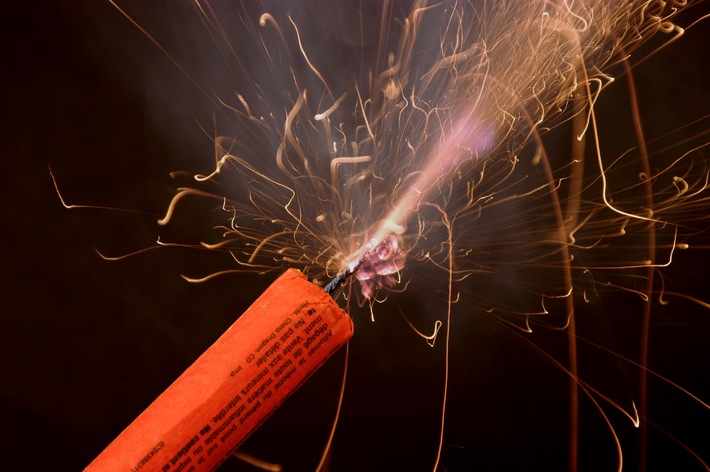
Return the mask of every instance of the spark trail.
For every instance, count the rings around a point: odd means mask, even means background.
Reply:
[[[577,1],[366,2],[329,24],[309,14],[308,5],[285,11],[277,6],[260,10],[244,6],[235,14],[217,2],[193,1],[193,6],[208,40],[197,48],[225,65],[223,74],[201,80],[190,78],[216,110],[215,167],[195,176],[179,189],[160,225],[179,224],[175,216],[186,197],[214,199],[225,218],[218,223],[216,240],[198,245],[229,254],[238,266],[217,273],[260,272],[296,266],[325,287],[355,310],[353,301],[371,305],[423,278],[447,297],[448,314],[456,300],[469,311],[493,316],[499,324],[529,333],[537,325],[568,333],[566,361],[550,360],[570,376],[570,469],[576,466],[577,395],[580,390],[596,404],[601,400],[636,421],[635,405],[618,401],[582,381],[577,368],[576,304],[610,290],[630,292],[647,302],[657,291],[651,275],[670,265],[691,234],[700,232],[707,217],[708,171],[702,152],[707,135],[703,130],[670,158],[660,156],[649,165],[654,152],[638,145],[611,159],[603,154],[594,110],[623,63],[637,61],[677,40],[684,32],[674,21],[687,2],[587,0]],[[544,142],[546,132],[567,126],[574,129],[575,142],[571,156],[551,155]],[[177,65],[185,62],[176,50],[160,47]],[[359,294],[345,281],[350,275],[359,281]]]

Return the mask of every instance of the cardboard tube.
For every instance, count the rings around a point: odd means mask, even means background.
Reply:
[[[301,272],[291,269],[280,276],[231,327],[109,445],[85,470],[91,472],[166,472],[213,471],[295,390],[353,335],[353,326],[350,318],[323,289],[309,282]]]

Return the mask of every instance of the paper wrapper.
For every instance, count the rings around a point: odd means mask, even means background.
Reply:
[[[85,470],[93,472],[212,471],[280,406],[282,402],[353,335],[353,326],[350,318],[322,288],[310,283],[301,272],[291,269],[280,276],[233,325],[107,447]]]

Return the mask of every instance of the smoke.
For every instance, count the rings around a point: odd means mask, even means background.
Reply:
[[[389,298],[397,307],[405,305],[411,326],[457,325],[452,346],[465,348],[469,327],[483,319],[527,347],[571,379],[575,392],[563,400],[575,404],[581,395],[601,418],[616,414],[629,425],[646,393],[635,388],[592,382],[583,357],[602,350],[577,347],[579,339],[594,343],[608,340],[601,326],[611,321],[578,317],[607,309],[605,295],[623,293],[639,302],[638,313],[664,293],[662,272],[705,226],[707,174],[703,132],[669,149],[634,132],[634,112],[625,117],[632,140],[613,151],[604,139],[617,116],[600,120],[604,97],[631,72],[623,67],[680,38],[681,29],[673,24],[682,2],[509,2],[366,3],[331,6],[323,3],[240,5],[193,3],[190,10],[167,18],[143,19],[139,6],[119,6],[164,49],[164,60],[178,66],[181,83],[166,81],[163,72],[145,72],[152,117],[168,129],[175,116],[197,116],[216,153],[212,163],[196,158],[194,177],[178,176],[180,187],[161,224],[184,225],[173,215],[192,197],[210,202],[217,228],[195,240],[169,242],[176,245],[207,248],[226,253],[225,266],[217,275],[233,272],[266,272],[297,266],[318,283],[370,260],[372,248],[396,249],[408,257],[388,267],[381,284],[363,275],[363,298],[355,284],[345,286],[339,298],[358,317],[357,302],[368,303],[374,312],[397,316],[395,308],[375,304]],[[571,456],[580,442],[576,419],[569,426]],[[633,344],[650,336],[638,322]],[[613,450],[618,431],[612,426],[607,433]],[[425,310],[411,308],[411,299],[421,299]],[[567,142],[559,150],[549,144],[563,137]],[[636,359],[638,350],[621,354],[621,359]],[[542,338],[522,337],[546,328]],[[576,418],[575,405],[564,411]],[[467,380],[459,363],[456,375]]]

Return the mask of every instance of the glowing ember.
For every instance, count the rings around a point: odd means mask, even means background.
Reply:
[[[405,264],[406,255],[400,248],[396,236],[390,234],[378,243],[374,238],[366,246],[366,251],[360,259],[350,264],[347,271],[355,276],[360,281],[362,294],[369,299],[376,293],[377,289],[384,287],[393,287],[398,281],[398,274]]]

